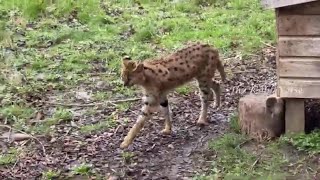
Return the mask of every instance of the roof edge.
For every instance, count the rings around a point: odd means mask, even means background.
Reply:
[[[282,7],[294,5],[306,3],[316,1],[318,0],[261,0],[261,3],[264,8],[267,9],[277,8]]]

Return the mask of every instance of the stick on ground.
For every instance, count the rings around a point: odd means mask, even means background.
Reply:
[[[44,103],[56,106],[60,106],[73,107],[73,106],[80,107],[86,107],[99,106],[109,104],[114,105],[119,103],[128,102],[132,102],[137,101],[142,99],[140,98],[133,98],[129,99],[123,99],[111,101],[109,101],[98,103],[81,104],[77,103],[71,103],[69,104],[65,103],[49,102],[44,102]]]
[[[9,129],[10,132],[15,131],[19,132],[28,136],[35,140],[42,146],[42,150],[45,157],[46,157],[46,151],[44,146],[42,142],[37,138],[30,134],[28,134],[20,130],[12,128],[11,126],[5,125],[0,125],[0,127],[4,127]]]

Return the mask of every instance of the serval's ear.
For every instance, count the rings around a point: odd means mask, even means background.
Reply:
[[[132,60],[130,56],[124,56],[123,59],[123,61],[128,61]]]
[[[136,63],[134,61],[130,61],[132,60],[129,56],[125,56],[122,61],[123,66],[126,68],[131,70],[135,68],[136,67]]]
[[[134,70],[135,72],[139,72],[143,71],[144,67],[144,66],[142,62],[137,62],[136,64],[136,68]]]

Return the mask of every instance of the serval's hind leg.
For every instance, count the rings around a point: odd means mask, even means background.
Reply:
[[[170,108],[167,97],[164,95],[163,95],[160,100],[160,108],[161,112],[164,117],[165,121],[164,125],[165,125],[164,129],[160,132],[163,134],[167,134],[165,135],[171,134],[172,128],[172,116]]]
[[[221,104],[221,90],[220,83],[219,83],[214,80],[212,80],[211,87],[211,88],[213,91],[215,95],[215,99],[214,108],[219,108]]]
[[[209,124],[207,118],[207,112],[209,104],[209,99],[211,95],[212,97],[212,93],[210,85],[211,81],[210,83],[211,80],[207,79],[200,79],[200,78],[196,80],[198,80],[198,84],[200,93],[201,107],[201,109],[198,121],[197,122],[198,125],[207,125]]]

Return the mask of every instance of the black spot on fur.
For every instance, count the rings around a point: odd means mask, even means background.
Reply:
[[[160,69],[157,71],[160,73],[162,73],[162,70]]]
[[[204,90],[202,90],[202,93],[206,95],[208,95],[208,91]]]
[[[178,71],[178,68],[176,67],[173,68],[175,69],[173,70]]]
[[[167,107],[168,105],[168,100],[166,100],[162,102],[159,104],[163,107]]]
[[[143,112],[142,110],[141,115],[144,116],[148,116],[148,113],[147,112]]]

